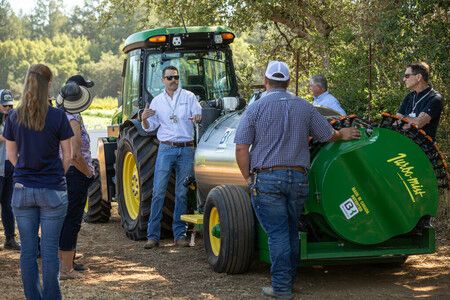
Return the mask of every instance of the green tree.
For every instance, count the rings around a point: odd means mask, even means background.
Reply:
[[[56,95],[59,89],[69,76],[73,75],[79,72],[81,66],[91,60],[87,53],[90,43],[84,38],[73,38],[64,34],[55,36],[53,40],[46,38],[37,40],[23,39],[8,40],[0,43],[0,84],[11,88],[17,93],[21,93],[24,79],[27,69],[31,64],[40,63],[44,63],[50,67],[54,76],[52,83],[52,94]]]
[[[33,39],[37,38],[41,38],[45,37],[52,38],[59,33],[63,33],[65,31],[68,20],[68,17],[64,14],[62,10],[63,4],[62,0],[37,0],[35,8],[33,12],[29,17],[29,21],[27,23],[29,31],[28,37]]]
[[[23,34],[23,25],[21,21],[12,10],[10,4],[8,0],[0,0],[0,41],[6,40],[8,39],[15,38]]]
[[[93,80],[95,84],[93,88],[91,89],[93,94],[98,97],[106,97],[108,96],[117,97],[122,88],[121,85],[122,82],[121,77],[121,73],[123,61],[123,58],[113,54],[111,52],[107,52],[102,54],[101,59],[97,62],[90,62],[83,65],[81,70],[83,74],[87,76],[91,80]]]

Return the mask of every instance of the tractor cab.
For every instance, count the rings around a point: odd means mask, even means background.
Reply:
[[[175,66],[179,71],[181,87],[194,93],[203,107],[214,107],[207,101],[222,99],[234,98],[239,99],[235,72],[232,60],[232,55],[229,44],[233,42],[235,35],[229,30],[223,27],[191,27],[181,28],[166,28],[149,30],[133,34],[125,41],[124,52],[128,55],[124,64],[123,107],[123,120],[136,118],[138,112],[157,95],[163,91],[162,74],[163,69],[168,66]]]

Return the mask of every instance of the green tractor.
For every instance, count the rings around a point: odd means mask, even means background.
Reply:
[[[181,86],[196,94],[202,106],[202,122],[196,131],[195,176],[195,190],[190,192],[190,197],[195,199],[197,213],[181,216],[184,221],[203,227],[204,245],[209,263],[216,272],[241,273],[247,270],[256,252],[260,260],[270,263],[267,236],[255,218],[250,202],[250,196],[235,160],[235,145],[233,141],[245,104],[239,96],[230,47],[235,35],[224,27],[190,27],[148,30],[131,35],[126,41],[124,50],[127,55],[123,70],[123,97],[121,114],[116,120],[119,125],[108,127],[108,137],[100,140],[98,151],[101,193],[106,202],[117,199],[122,226],[127,236],[134,240],[145,239],[152,198],[153,171],[159,143],[155,132],[147,134],[140,126],[139,113],[153,97],[162,91],[161,72],[164,67],[174,64],[180,71]],[[435,252],[435,231],[428,223],[429,218],[436,215],[438,203],[438,187],[448,188],[447,165],[436,144],[422,131],[412,126],[406,130],[405,121],[385,113],[377,123],[368,122],[354,116],[342,117],[334,111],[324,108],[318,108],[336,129],[348,126],[358,127],[362,136],[361,140],[321,144],[311,141],[310,193],[299,228],[301,253],[299,259],[301,264],[330,264],[356,262],[404,262],[408,255]],[[174,177],[172,177],[167,191],[162,222],[162,235],[170,236],[174,198]],[[258,100],[259,94],[254,94],[248,105]]]

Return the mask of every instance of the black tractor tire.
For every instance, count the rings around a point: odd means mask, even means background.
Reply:
[[[133,240],[145,240],[147,235],[147,227],[148,219],[150,214],[153,188],[153,179],[158,147],[158,142],[155,136],[141,136],[133,125],[122,130],[118,141],[116,163],[116,175],[119,213],[121,217],[121,224],[124,229],[127,236]],[[163,215],[161,223],[161,238],[171,236],[172,232],[171,228],[172,226],[173,212],[175,200],[175,182],[173,174],[169,181],[163,211]],[[128,188],[124,185],[131,180],[124,177],[124,164],[126,169],[130,161],[134,162],[136,169],[131,182],[135,185],[131,189],[132,193],[124,193]],[[130,176],[130,171],[125,170],[126,173]]]
[[[224,185],[213,188],[209,193],[206,200],[203,225],[204,244],[207,255],[208,262],[215,272],[233,274],[243,273],[247,271],[252,261],[255,248],[255,221],[249,195],[243,188],[229,185]],[[220,228],[220,238],[217,238],[212,235],[212,229],[219,220]]]
[[[99,162],[97,159],[93,159],[93,163],[95,168],[95,174],[93,180],[90,185],[88,189],[88,196],[83,218],[85,222],[92,223],[104,223],[108,222],[111,216],[111,204],[108,200],[104,200],[102,196],[101,183],[99,172]]]

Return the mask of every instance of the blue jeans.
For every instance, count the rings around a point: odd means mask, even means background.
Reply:
[[[266,232],[268,236],[271,264],[272,286],[276,294],[283,295],[290,295],[292,292],[292,288],[296,276],[299,257],[299,239],[298,224],[309,189],[307,175],[298,171],[288,170],[274,170],[276,171],[262,172],[256,174],[250,187],[252,191],[251,196],[253,208],[261,225]]]
[[[61,299],[61,293],[59,283],[59,267],[58,246],[61,228],[66,214],[68,200],[66,191],[60,191],[42,188],[27,188],[20,184],[16,183],[14,187],[12,202],[13,209],[15,214],[20,235],[21,247],[20,265],[24,290],[26,299]],[[40,243],[42,262],[42,279],[43,283],[41,287],[37,262],[38,246],[38,234],[39,226],[41,226],[41,239]]]
[[[150,214],[147,231],[147,240],[160,241],[160,231],[162,214],[167,186],[171,174],[174,168],[176,174],[175,197],[175,206],[173,214],[173,223],[172,228],[175,241],[186,236],[187,224],[180,220],[180,215],[187,213],[187,188],[183,184],[184,180],[193,174],[194,147],[176,147],[164,144],[160,144],[156,161],[153,186],[153,194]]]

